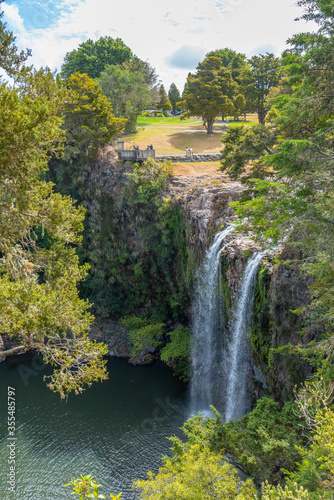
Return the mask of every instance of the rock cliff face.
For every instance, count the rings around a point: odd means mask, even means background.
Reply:
[[[227,177],[222,174],[217,172],[214,176],[192,177],[172,177],[166,190],[167,194],[183,207],[188,222],[190,226],[189,237],[189,246],[198,264],[201,261],[206,251],[209,246],[213,236],[220,228],[233,222],[234,216],[234,211],[230,208],[229,203],[233,201],[238,201],[241,194],[245,189],[241,183],[230,181]]]
[[[254,325],[251,337],[253,351],[254,393],[256,397],[261,396],[266,390],[277,400],[281,402],[291,397],[294,385],[305,379],[310,373],[310,368],[301,358],[288,353],[278,353],[272,350],[290,344],[295,345],[308,342],[311,338],[303,338],[299,333],[303,325],[298,316],[290,311],[307,304],[310,278],[305,276],[298,270],[298,266],[282,262],[274,266],[268,261],[259,269],[254,305]],[[239,200],[244,188],[240,182],[232,182],[218,171],[215,175],[206,175],[199,177],[172,177],[161,194],[161,198],[171,199],[172,206],[185,215],[185,229],[182,234],[192,259],[199,265],[216,232],[226,225],[233,223],[234,213],[228,203]],[[112,218],[124,194],[125,174],[131,171],[131,165],[119,163],[113,148],[107,148],[101,152],[91,177],[88,229],[92,233],[100,233],[100,240],[92,238],[89,244],[94,253],[99,252],[99,241],[105,237],[104,232],[107,230],[120,236],[113,225]],[[231,233],[227,238],[228,246],[222,255],[222,278],[224,298],[227,311],[231,313],[233,301],[237,298],[239,280],[249,257],[257,248],[251,239]],[[147,253],[147,248],[143,243],[139,227],[144,219],[137,218],[129,222],[126,210],[118,219],[123,237],[131,242],[132,248],[139,259]],[[188,265],[175,247],[175,253],[170,264],[170,275],[159,274],[154,286],[162,286],[162,282],[169,280],[169,294],[173,289],[176,299],[186,290],[179,286],[175,269],[180,265]],[[122,333],[124,342],[118,340],[115,355],[126,355],[129,347],[126,335]],[[289,249],[285,249],[281,256],[282,261],[296,261],[299,257]],[[154,353],[149,352],[143,361],[148,362],[154,358]],[[189,309],[183,306],[185,317],[189,314]],[[111,234],[113,245],[116,237]],[[137,282],[133,281],[134,288]]]
[[[255,319],[252,337],[254,363],[260,368],[264,376],[269,393],[280,403],[293,397],[293,388],[312,374],[311,367],[301,357],[291,353],[289,349],[277,350],[289,344],[293,346],[304,345],[313,340],[312,335],[303,335],[301,332],[304,326],[301,316],[291,311],[293,311],[308,304],[309,298],[309,292],[308,287],[312,281],[311,277],[301,272],[298,265],[301,256],[291,248],[284,248],[280,255],[280,262],[275,267],[261,270],[262,275],[258,281],[255,308]]]

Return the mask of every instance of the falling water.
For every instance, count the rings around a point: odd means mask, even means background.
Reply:
[[[226,397],[226,402],[225,421],[234,420],[243,416],[250,408],[250,389],[251,371],[249,334],[253,319],[253,306],[255,281],[258,268],[265,255],[265,251],[253,255],[249,260],[245,269],[239,289],[239,298],[235,308],[234,317],[230,330],[231,334],[231,339],[229,344],[228,353],[229,364]]]
[[[192,354],[191,413],[209,410],[210,404],[221,409],[222,385],[225,371],[224,367],[226,363],[224,357],[226,350],[224,343],[226,338],[225,331],[225,319],[224,306],[221,285],[220,258],[221,253],[227,245],[221,247],[224,240],[234,227],[230,226],[216,235],[212,245],[208,250],[202,265],[198,271],[192,315],[192,331],[193,335]]]

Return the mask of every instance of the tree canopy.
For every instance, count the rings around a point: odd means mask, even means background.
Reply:
[[[89,304],[79,298],[77,286],[87,273],[87,266],[79,266],[75,248],[80,242],[84,210],[75,208],[71,199],[53,192],[53,185],[44,180],[50,154],[61,154],[64,137],[61,112],[65,97],[63,85],[47,70],[36,71],[31,68],[18,69],[16,51],[4,43],[1,63],[7,71],[15,76],[15,88],[0,81],[0,142],[1,158],[0,181],[0,334],[16,343],[7,349],[0,337],[1,354],[6,356],[33,349],[43,356],[44,360],[55,368],[48,385],[63,396],[72,391],[81,391],[84,385],[107,377],[103,356],[106,351],[104,346],[90,341],[86,333],[93,319],[88,311]],[[3,38],[14,40],[1,23],[0,46]]]
[[[130,133],[136,131],[137,118],[147,106],[151,99],[151,94],[149,86],[145,81],[146,77],[145,73],[141,71],[134,72],[124,68],[131,66],[129,64],[124,67],[114,66],[108,66],[102,73],[99,79],[99,83],[102,89],[103,94],[107,97],[110,102],[116,117],[126,118],[125,132]]]
[[[274,127],[263,134],[262,143],[263,151],[270,135],[276,135],[274,142],[263,156],[259,148],[259,165],[271,174],[250,182],[249,201],[236,205],[239,215],[246,221],[244,227],[252,230],[266,246],[281,243],[290,244],[302,251],[301,269],[313,276],[313,283],[310,288],[312,302],[297,313],[304,315],[307,322],[306,332],[316,332],[318,341],[303,351],[322,361],[321,370],[328,370],[333,377],[332,357],[334,350],[332,330],[333,326],[334,281],[333,210],[333,116],[334,103],[332,89],[334,29],[334,18],[330,0],[303,1],[299,3],[307,9],[304,18],[319,22],[318,33],[306,33],[298,35],[289,40],[291,48],[285,53],[282,63],[284,75],[279,87],[272,95],[269,117]],[[241,151],[240,146],[246,139],[235,141],[233,156],[236,164]]]
[[[276,57],[271,53],[266,53],[265,55],[253,56],[249,61],[251,68],[252,81],[250,91],[254,109],[258,114],[259,123],[263,125],[265,124],[265,119],[269,108],[267,107],[266,99],[271,89],[278,86],[280,79],[280,75],[279,71],[280,65],[280,59]]]
[[[181,97],[180,93],[178,89],[174,83],[173,82],[170,86],[168,93],[168,97],[172,106],[173,111],[175,114],[175,111],[179,109],[177,105],[177,103],[181,101]]]
[[[234,109],[233,102],[233,98],[235,95],[237,86],[232,77],[231,71],[222,66],[220,57],[209,56],[202,62],[198,64],[196,74],[190,74],[187,79],[187,84],[184,91],[183,100],[179,103],[182,108],[187,110],[187,115],[202,116],[208,134],[213,133],[213,124],[216,117],[221,113],[225,115],[230,111]]]
[[[119,65],[126,61],[132,60],[133,55],[131,49],[119,38],[114,39],[108,36],[99,38],[98,41],[88,40],[80,44],[78,48],[66,54],[61,69],[61,76],[65,80],[75,73],[85,73],[92,78],[98,78],[108,65]]]
[[[170,101],[168,97],[165,89],[163,85],[160,85],[159,88],[159,100],[157,104],[157,107],[163,111],[163,113],[165,113],[173,108]]]
[[[149,471],[147,481],[135,481],[133,486],[140,491],[140,499],[145,500],[154,500],[160,497],[166,500],[208,500],[212,498],[219,500],[257,500],[257,494],[251,479],[242,482],[233,466],[223,459],[221,454],[212,452],[208,448],[195,444],[174,460],[166,459],[164,467],[159,469],[159,473],[155,475]]]

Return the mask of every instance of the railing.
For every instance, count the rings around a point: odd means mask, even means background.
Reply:
[[[118,159],[127,161],[131,161],[135,162],[137,161],[141,162],[146,160],[149,158],[155,158],[155,150],[153,149],[149,149],[145,150],[119,150],[118,153]]]

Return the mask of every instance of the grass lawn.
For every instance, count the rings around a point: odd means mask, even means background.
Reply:
[[[178,117],[140,117],[138,120],[138,132],[123,136],[125,149],[132,149],[135,145],[142,149],[146,149],[148,145],[152,144],[157,155],[170,154],[185,154],[185,147],[193,148],[194,153],[202,153],[219,152],[222,148],[221,140],[223,132],[222,123],[218,121],[213,126],[214,133],[208,135],[201,119],[195,117],[183,120]]]

